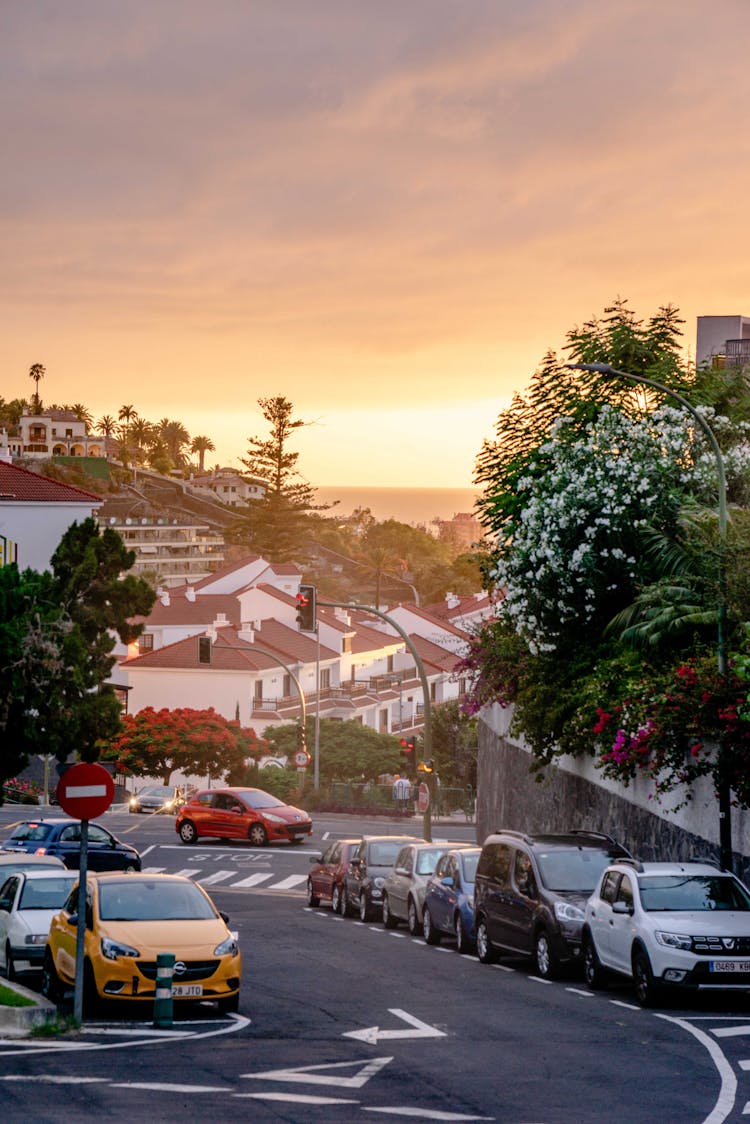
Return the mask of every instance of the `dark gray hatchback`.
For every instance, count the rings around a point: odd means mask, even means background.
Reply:
[[[475,878],[475,916],[477,953],[482,963],[494,962],[499,952],[518,953],[532,957],[538,974],[543,978],[554,978],[566,963],[580,962],[582,929],[585,905],[606,866],[616,858],[629,856],[628,850],[606,834],[576,830],[563,834],[527,834],[505,830],[489,836],[482,847]]]

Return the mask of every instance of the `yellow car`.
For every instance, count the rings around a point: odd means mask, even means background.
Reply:
[[[178,874],[108,873],[87,878],[87,911],[84,959],[84,1007],[91,1008],[98,999],[154,1002],[158,953],[173,953],[176,957],[172,994],[176,1001],[214,1000],[221,1011],[232,1012],[238,1009],[241,974],[241,958],[236,934],[229,931],[226,915],[219,913],[203,887]],[[53,917],[43,963],[43,992],[55,1002],[74,986],[77,937],[78,882],[62,910]]]

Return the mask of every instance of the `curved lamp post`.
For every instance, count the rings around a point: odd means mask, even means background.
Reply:
[[[718,484],[718,511],[720,546],[719,600],[717,622],[717,663],[719,675],[723,677],[726,672],[726,612],[724,567],[728,520],[726,490],[726,476],[723,456],[712,428],[696,408],[679,393],[652,379],[616,369],[605,363],[570,363],[564,365],[570,369],[587,371],[644,385],[674,399],[689,412],[706,435],[716,460]],[[723,870],[733,871],[730,783],[724,773],[721,759],[722,747],[719,746],[719,777],[718,782],[720,861]]]

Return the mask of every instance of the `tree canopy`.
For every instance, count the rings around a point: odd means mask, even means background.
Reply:
[[[138,635],[142,627],[131,623],[134,617],[149,613],[155,594],[146,582],[126,573],[135,557],[111,528],[101,532],[92,518],[69,527],[51,560],[51,571],[19,570],[15,564],[0,569],[0,785],[24,767],[31,753],[54,755],[62,763],[73,752],[85,761],[97,759],[100,741],[112,737],[119,728],[121,707],[107,681],[114,663],[115,634],[126,644]]]
[[[618,369],[652,378],[687,398],[709,423],[721,445],[731,504],[728,545],[719,543],[716,510],[716,458],[696,420],[662,393],[636,393],[625,379],[610,382],[597,373],[567,372],[550,352],[534,377],[528,399],[518,396],[497,422],[498,441],[480,452],[476,478],[485,485],[481,518],[496,537],[485,571],[500,596],[498,617],[476,633],[463,666],[473,681],[470,710],[492,701],[514,706],[514,730],[525,735],[538,767],[560,753],[594,753],[603,771],[628,783],[639,771],[649,774],[659,796],[705,773],[719,780],[718,768],[731,768],[736,798],[750,801],[741,773],[750,763],[748,708],[730,700],[748,673],[746,620],[750,617],[747,571],[750,558],[750,518],[746,510],[750,472],[748,393],[730,372],[725,382],[708,369],[696,372],[679,362],[679,315],[668,306],[643,325],[620,300],[604,316],[568,333],[566,348],[576,362],[606,362]],[[730,673],[720,684],[712,674],[720,603],[727,607]],[[747,758],[724,750],[748,743]],[[697,727],[707,747],[694,752]],[[718,405],[731,408],[728,416],[717,412]],[[675,688],[689,681],[695,691]],[[718,756],[711,742],[725,747]]]

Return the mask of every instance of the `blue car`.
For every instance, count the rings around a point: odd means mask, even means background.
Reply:
[[[423,913],[423,935],[428,944],[438,944],[443,936],[454,937],[459,953],[472,953],[475,945],[474,910],[474,880],[481,847],[450,849],[439,859],[434,873],[427,885]]]
[[[78,821],[67,819],[40,819],[20,822],[2,846],[2,851],[19,852],[58,857],[70,869],[77,870],[80,866],[81,825]],[[97,823],[89,822],[87,833],[88,842],[87,855],[88,869],[95,872],[110,871],[141,871],[141,860],[138,851],[131,846],[122,842]]]

